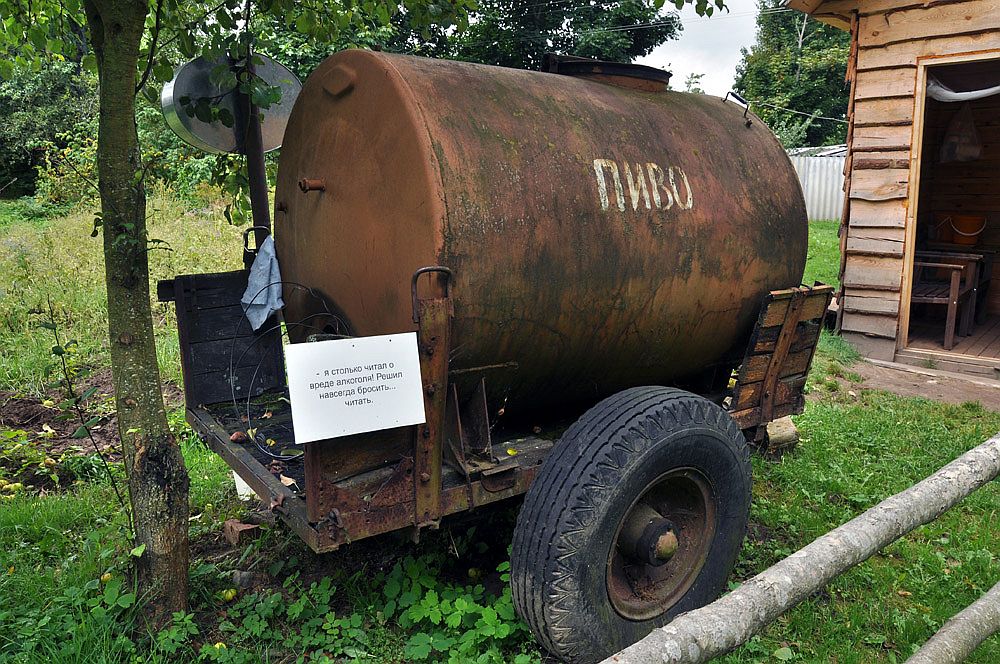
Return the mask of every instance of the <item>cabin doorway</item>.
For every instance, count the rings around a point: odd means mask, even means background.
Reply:
[[[911,169],[906,265],[903,287],[903,310],[897,359],[951,371],[1000,377],[1000,265],[995,265],[1000,257],[1000,52],[973,56],[922,61],[918,68]]]

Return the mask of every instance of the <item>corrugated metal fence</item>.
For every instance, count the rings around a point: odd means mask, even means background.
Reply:
[[[843,190],[845,157],[827,157],[791,156],[791,161],[797,172],[805,197],[809,220],[840,220],[843,211],[844,195]]]

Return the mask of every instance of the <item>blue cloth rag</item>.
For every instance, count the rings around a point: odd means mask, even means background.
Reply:
[[[255,259],[250,269],[247,288],[241,300],[247,318],[254,331],[258,330],[269,317],[283,308],[281,276],[272,235],[268,235],[259,248]]]

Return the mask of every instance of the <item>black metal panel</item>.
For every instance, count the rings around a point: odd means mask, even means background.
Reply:
[[[190,408],[237,399],[242,400],[285,385],[280,326],[277,317],[270,318],[257,333],[253,331],[244,315],[240,300],[246,288],[247,273],[243,271],[179,276],[173,280],[173,291],[162,281],[157,291],[161,299],[176,301],[176,306],[186,405]]]

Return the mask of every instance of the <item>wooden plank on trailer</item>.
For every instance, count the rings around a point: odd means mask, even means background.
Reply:
[[[772,355],[768,353],[749,357],[741,369],[739,376],[740,385],[749,385],[763,380],[771,363]],[[805,371],[812,354],[812,347],[794,352],[790,352],[786,357],[779,374],[781,378],[800,374]]]
[[[784,320],[788,311],[789,299],[782,299],[780,300],[774,300],[768,307],[764,318],[760,325],[762,329],[780,325]]]
[[[734,410],[739,411],[754,407],[759,404],[762,391],[762,382],[751,383],[753,384],[740,385],[739,392],[732,407]]]
[[[801,350],[815,343],[819,335],[820,320],[806,320],[799,323],[792,345],[792,352]],[[758,333],[752,353],[757,354],[771,353],[775,350],[776,344],[781,329],[780,325],[769,328],[763,329]]]

